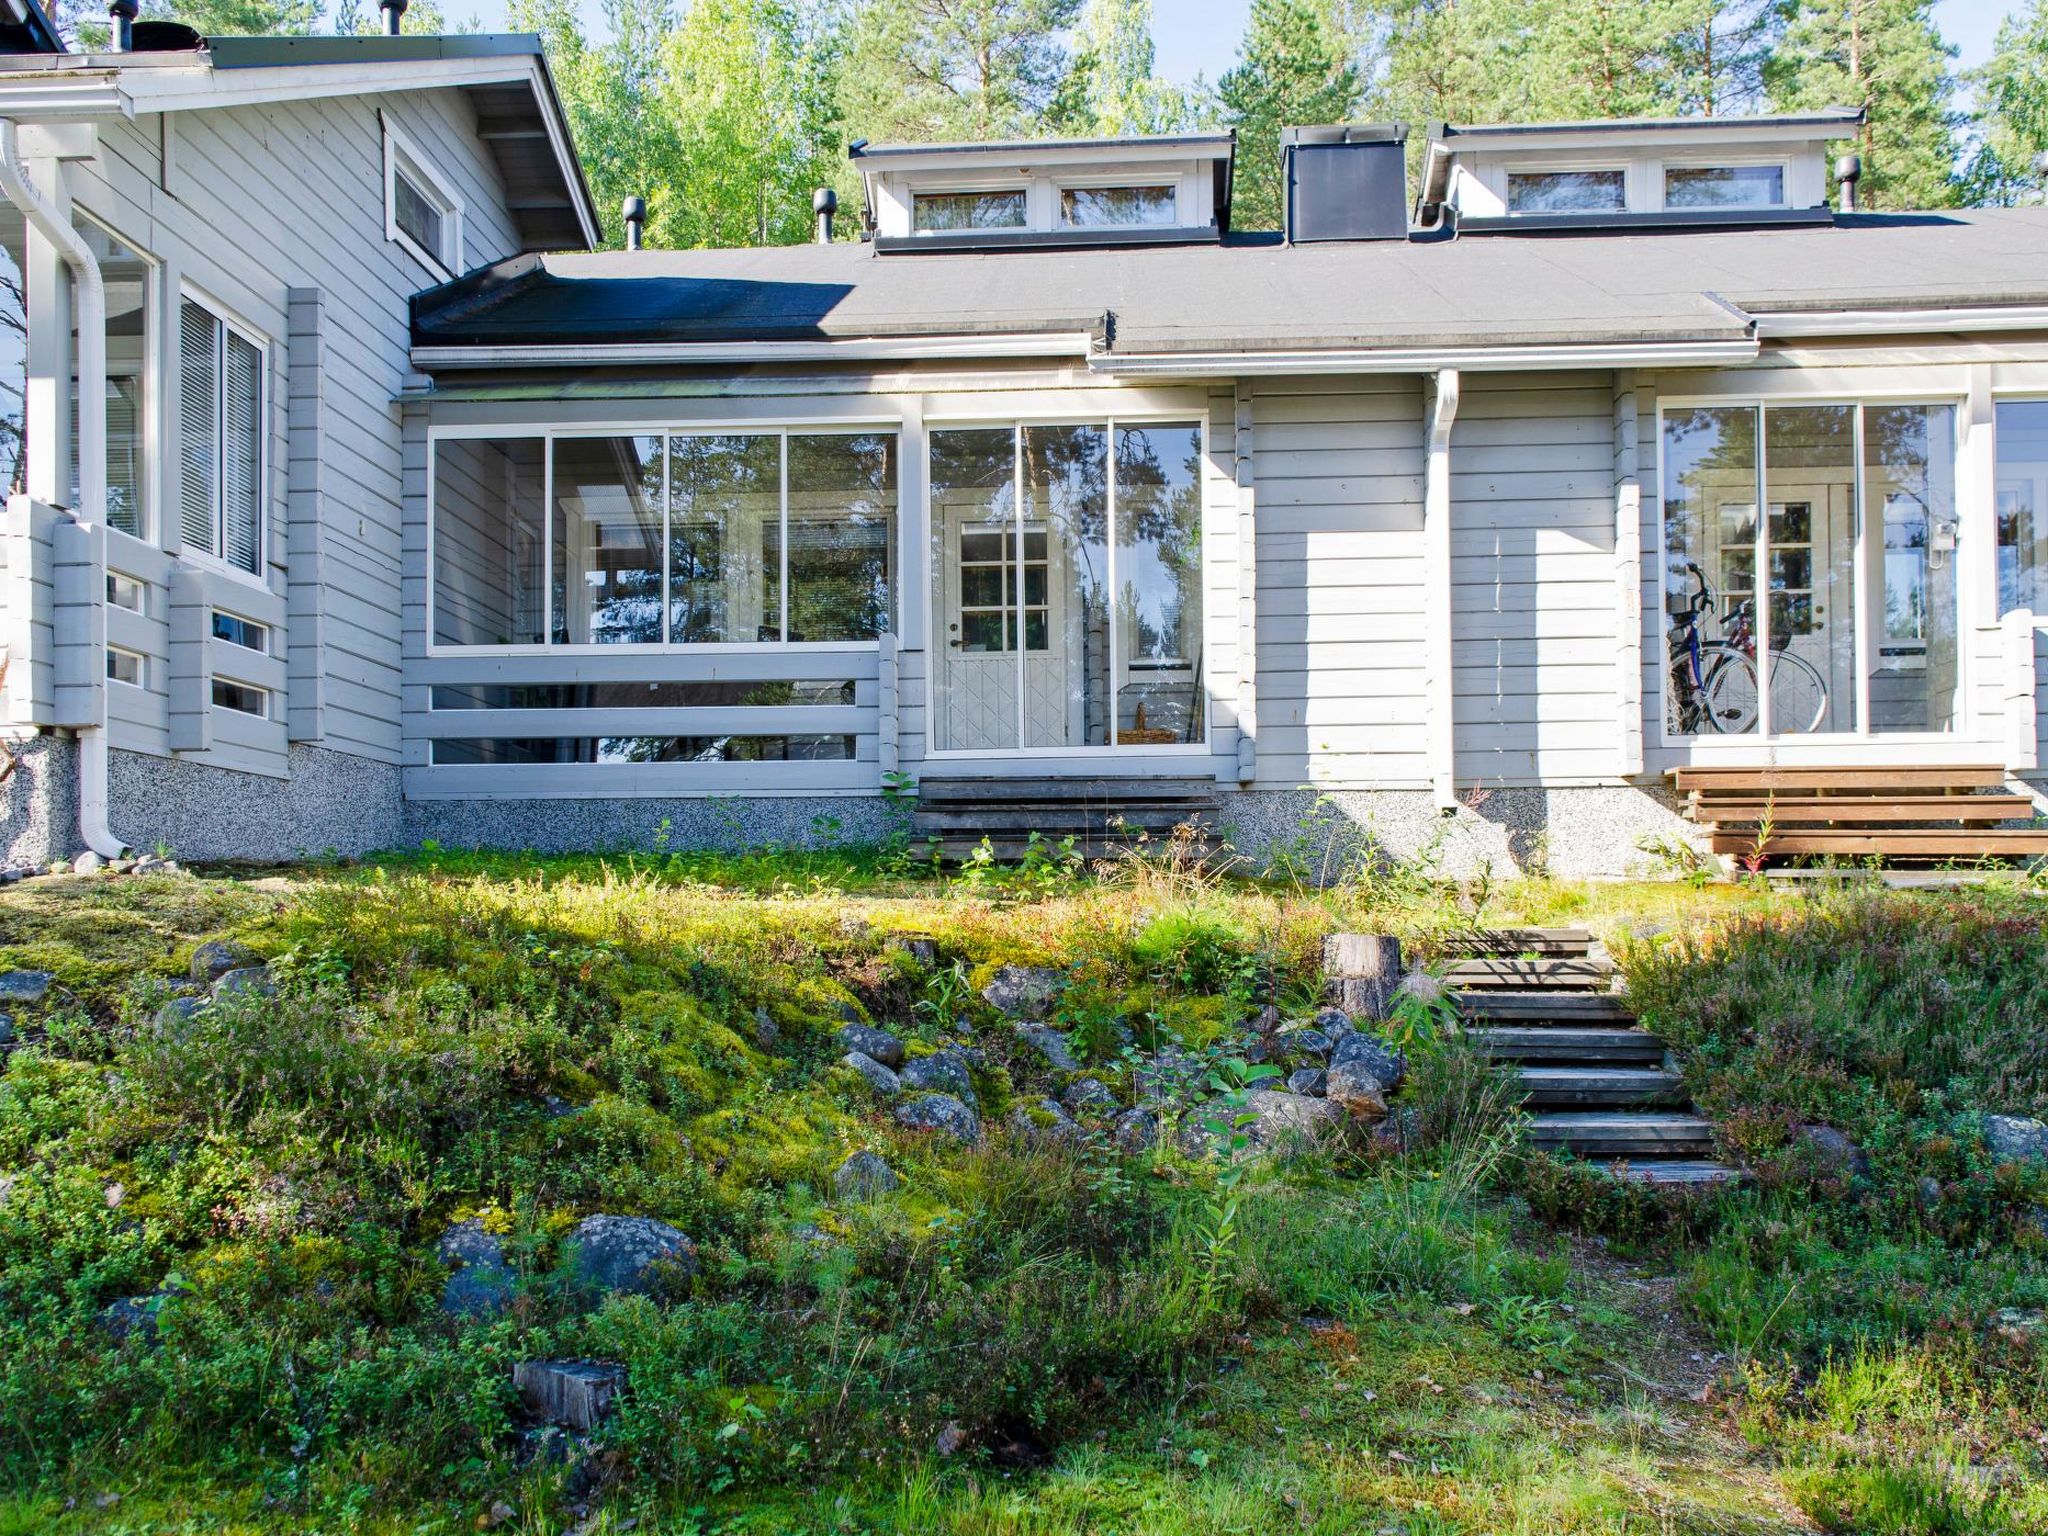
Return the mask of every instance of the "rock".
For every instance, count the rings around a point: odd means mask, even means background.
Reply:
[[[96,874],[106,867],[107,861],[96,852],[87,850],[74,856],[71,862],[74,874]]]
[[[1330,1055],[1334,1044],[1331,1038],[1320,1029],[1312,1025],[1301,1025],[1280,1032],[1277,1042],[1281,1054],[1288,1057],[1308,1057],[1323,1059]]]
[[[60,859],[53,860],[46,866],[46,873],[55,876],[67,875],[71,873],[71,861],[67,859]]]
[[[1253,1090],[1245,1095],[1244,1109],[1254,1117],[1246,1132],[1252,1144],[1265,1148],[1283,1148],[1301,1143],[1330,1140],[1341,1134],[1346,1124],[1346,1113],[1334,1101],[1268,1090]]]
[[[1029,1145],[1039,1146],[1069,1144],[1081,1136],[1081,1127],[1056,1100],[1042,1097],[1032,1106],[1019,1105],[1012,1110],[1008,1123],[1015,1134]]]
[[[842,1059],[842,1063],[858,1073],[875,1093],[884,1097],[892,1097],[900,1092],[901,1084],[897,1074],[871,1057],[860,1051],[849,1051]]]
[[[1017,1030],[1019,1037],[1036,1049],[1053,1071],[1068,1072],[1077,1070],[1079,1064],[1073,1056],[1066,1034],[1044,1025],[1024,1025]]]
[[[935,1452],[942,1457],[952,1457],[965,1448],[968,1442],[967,1434],[958,1422],[949,1422],[939,1432],[934,1443]]]
[[[35,1004],[44,1001],[55,979],[52,973],[39,970],[15,970],[0,974],[0,1002],[12,1004]]]
[[[1133,1075],[1136,1088],[1140,1096],[1163,1099],[1173,1099],[1186,1096],[1200,1084],[1205,1070],[1201,1062],[1189,1057],[1173,1046],[1167,1045],[1159,1048],[1152,1057],[1139,1063]]]
[[[1931,1176],[1923,1175],[1915,1183],[1915,1197],[1924,1213],[1933,1214],[1939,1207],[1943,1197],[1943,1190],[1940,1182]]]
[[[583,1286],[610,1294],[652,1294],[696,1273],[698,1268],[695,1244],[682,1232],[656,1219],[606,1214],[585,1218],[569,1233],[568,1248],[572,1270]]]
[[[1086,1117],[1103,1116],[1115,1113],[1118,1101],[1113,1093],[1095,1077],[1086,1077],[1070,1085],[1064,1096],[1065,1107],[1076,1115]]]
[[[585,1360],[533,1360],[516,1363],[512,1382],[529,1412],[538,1419],[584,1434],[594,1430],[610,1412],[615,1393],[624,1384],[626,1373],[622,1364]]]
[[[901,1105],[896,1112],[896,1120],[908,1129],[944,1133],[965,1144],[975,1143],[980,1137],[979,1117],[969,1106],[950,1094],[934,1092],[924,1094]]]
[[[1986,1148],[2001,1162],[2048,1161],[2048,1124],[2039,1119],[2002,1115],[1987,1114],[1982,1117],[1981,1130]]]
[[[1824,1125],[1806,1125],[1799,1128],[1796,1143],[1805,1153],[1816,1172],[1825,1177],[1868,1178],[1871,1171],[1868,1155],[1841,1131]]]
[[[1061,972],[1050,967],[1009,965],[998,968],[983,991],[983,998],[999,1012],[1014,1019],[1040,1020],[1045,1017],[1060,991],[1064,978]]]
[[[16,1035],[12,1017],[4,1012],[0,1012],[0,1047],[14,1042]]]
[[[272,997],[278,990],[267,968],[259,965],[232,969],[219,974],[212,983],[211,996],[216,1000],[256,997]]]
[[[889,947],[906,954],[917,964],[926,968],[935,968],[940,962],[940,951],[937,941],[929,936],[902,934],[892,940]]]
[[[498,1500],[493,1502],[489,1509],[479,1516],[476,1523],[478,1529],[494,1529],[516,1518],[517,1512],[515,1507],[503,1500]]]
[[[108,861],[107,868],[112,874],[121,875],[131,873],[136,867],[136,860],[124,856]]]
[[[486,1231],[481,1221],[473,1218],[451,1225],[436,1243],[435,1256],[454,1270],[444,1285],[441,1307],[445,1314],[458,1317],[487,1316],[500,1310],[510,1301],[516,1280],[504,1257],[502,1240]]]
[[[1355,1031],[1350,1015],[1340,1007],[1324,1007],[1313,1016],[1312,1025],[1329,1039],[1333,1045]]]
[[[195,982],[210,983],[228,972],[259,965],[262,959],[245,945],[229,941],[210,941],[197,946],[192,955],[189,968],[190,978]]]
[[[1405,1078],[1406,1068],[1405,1058],[1377,1035],[1356,1030],[1336,1043],[1330,1055],[1329,1064],[1333,1069],[1340,1066],[1361,1065],[1378,1081],[1382,1092],[1391,1093],[1398,1090]]]
[[[974,1098],[973,1082],[966,1061],[956,1050],[940,1050],[929,1055],[912,1058],[904,1066],[899,1075],[904,1088],[946,1093],[971,1103]]]
[[[151,1292],[119,1298],[103,1307],[98,1315],[100,1324],[110,1336],[119,1341],[134,1337],[146,1344],[155,1344],[158,1335],[160,1316],[164,1304],[181,1294],[181,1287],[164,1284]]]
[[[1325,1101],[1344,1110],[1357,1119],[1370,1123],[1384,1119],[1388,1110],[1383,1083],[1361,1060],[1334,1062],[1326,1071],[1324,1089]]]
[[[861,1150],[850,1155],[833,1174],[835,1191],[841,1200],[868,1201],[896,1191],[901,1185],[900,1178],[881,1156],[870,1150]]]
[[[765,1007],[756,1007],[753,1017],[753,1035],[757,1047],[764,1052],[773,1053],[778,1052],[782,1044],[781,1032]]]
[[[1149,1151],[1158,1143],[1160,1124],[1156,1111],[1143,1107],[1130,1109],[1117,1116],[1113,1126],[1112,1137],[1119,1150],[1131,1154]]]
[[[904,1061],[905,1053],[902,1041],[888,1032],[860,1022],[848,1022],[838,1030],[836,1040],[848,1051],[861,1053],[890,1068],[900,1068]]]
[[[152,1018],[153,1025],[158,1033],[174,1039],[181,1035],[185,1026],[207,1005],[207,998],[185,995],[171,998],[158,1008]]]
[[[1291,1093],[1304,1096],[1321,1097],[1326,1093],[1327,1074],[1324,1069],[1304,1067],[1293,1072],[1287,1079],[1287,1090]]]

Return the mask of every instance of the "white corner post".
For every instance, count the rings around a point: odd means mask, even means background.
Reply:
[[[1257,561],[1255,516],[1256,486],[1253,385],[1241,379],[1236,385],[1233,445],[1235,460],[1238,603],[1237,608],[1237,781],[1247,787],[1255,781],[1257,772],[1257,637],[1256,604]]]
[[[2008,773],[2018,775],[2032,772],[2039,767],[2036,691],[2036,617],[2030,609],[2016,609],[2004,615],[2000,622],[2003,658],[2003,718],[2005,730],[2005,764]]]
[[[1642,497],[1640,473],[1640,422],[1633,374],[1617,374],[1614,396],[1615,515],[1615,584],[1616,648],[1614,682],[1617,717],[1617,773],[1624,778],[1642,774],[1644,765],[1642,662],[1643,638],[1642,587]]]
[[[1436,807],[1442,814],[1456,810],[1455,775],[1454,652],[1453,640],[1450,445],[1460,397],[1460,374],[1455,370],[1440,370],[1433,375],[1425,392],[1426,444],[1424,499],[1424,582],[1423,629],[1425,664],[1425,760]]]
[[[104,526],[106,507],[106,308],[104,282],[95,258],[64,212],[31,182],[21,157],[18,124],[0,117],[0,191],[62,258],[71,275],[78,339],[76,364],[78,381],[75,434],[79,472],[78,504],[73,510],[77,522],[97,529]],[[104,857],[119,857],[126,849],[109,827],[109,766],[103,677],[95,677],[93,720],[79,727],[79,833],[88,848]],[[59,434],[49,434],[36,446],[48,458],[55,458]],[[93,599],[103,599],[103,575]],[[41,324],[53,323],[46,312]]]

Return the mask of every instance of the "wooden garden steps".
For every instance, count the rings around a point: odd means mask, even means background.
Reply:
[[[1442,946],[1455,956],[1445,980],[1475,1049],[1515,1067],[1528,1109],[1527,1139],[1538,1149],[1571,1153],[1606,1165],[1618,1176],[1661,1186],[1690,1186],[1739,1180],[1741,1171],[1715,1159],[1713,1125],[1695,1113],[1662,1038],[1642,1028],[1615,987],[1616,972],[1590,932],[1580,929],[1521,929],[1458,935]]]
[[[912,827],[919,840],[936,840],[941,859],[957,863],[976,857],[985,840],[997,861],[1013,864],[1029,856],[1034,846],[1053,855],[1072,837],[1074,852],[1084,858],[1110,857],[1144,843],[1163,845],[1184,825],[1197,827],[1196,852],[1211,853],[1217,802],[1215,781],[1197,778],[1146,778],[931,775],[920,780]]]
[[[1987,858],[2025,858],[2048,853],[2048,826],[2009,826],[2034,817],[2032,798],[2006,791],[2007,772],[1996,764],[1876,769],[1867,767],[1683,768],[1671,771],[1672,782],[1687,795],[1687,816],[1708,827],[1712,852],[1747,858],[1825,856],[1970,862]]]

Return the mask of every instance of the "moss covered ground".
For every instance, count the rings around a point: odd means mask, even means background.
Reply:
[[[50,970],[50,998],[16,1011],[0,1099],[0,1532],[955,1532],[966,1533],[2048,1531],[2045,1174],[1986,1153],[1973,1116],[2048,1112],[2048,923],[2024,883],[1916,894],[1717,885],[1469,884],[1362,868],[1327,886],[1218,879],[1165,858],[1082,872],[1058,860],[937,878],[885,853],[543,860],[426,850],[361,866],[32,882],[0,894],[0,967]],[[1750,1187],[1678,1206],[1622,1193],[1580,1167],[1519,1154],[1507,1095],[1429,1008],[1403,1013],[1416,1133],[1404,1149],[1364,1140],[1278,1163],[1035,1136],[1009,1113],[1067,1085],[979,996],[996,966],[1051,965],[1065,978],[1054,1021],[1123,1102],[1143,1050],[1172,1042],[1224,1098],[1253,1075],[1240,1044],[1259,1007],[1312,1012],[1322,935],[1341,928],[1399,932],[1425,967],[1462,926],[1584,922],[1608,940],[1650,1022],[1680,1044],[1692,1088],[1757,1175]],[[891,1028],[914,1054],[969,1042],[987,1136],[973,1150],[898,1129],[832,1038],[849,1016]],[[562,1238],[592,1211],[659,1216],[699,1244],[700,1273],[668,1294],[591,1303],[570,1281]],[[535,1355],[623,1361],[629,1387],[596,1443],[569,1451],[523,1424],[509,1369]],[[504,1238],[519,1278],[511,1305],[480,1320],[444,1316],[435,1238],[472,1216]],[[156,1024],[201,942],[232,939],[269,961],[280,989]],[[861,1148],[884,1153],[905,1186],[872,1203],[834,1199],[831,1172]],[[1817,1122],[1845,1131],[1869,1156],[1856,1174],[1816,1161],[1799,1128]],[[107,1306],[141,1297],[150,1327],[110,1328]]]

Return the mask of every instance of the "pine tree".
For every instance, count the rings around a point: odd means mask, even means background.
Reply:
[[[1240,49],[1240,62],[1220,79],[1218,93],[1228,123],[1238,131],[1233,221],[1239,228],[1278,228],[1280,221],[1279,133],[1282,127],[1342,122],[1351,116],[1360,96],[1358,77],[1339,46],[1326,32],[1316,12],[1301,0],[1254,0],[1246,35]]]
[[[1863,206],[1879,211],[1953,206],[1962,191],[1956,169],[1959,147],[1952,49],[1943,40],[1933,17],[1933,0],[1787,0],[1792,9],[1784,37],[1764,66],[1764,80],[1772,108],[1791,112],[1834,105],[1863,106],[1869,117],[1852,147],[1865,163],[1858,194]]]
[[[2034,0],[2030,7],[2007,18],[1998,32],[1992,57],[1974,76],[1980,111],[1981,144],[1969,170],[1969,188],[1974,202],[2004,205],[2038,200],[2048,189],[2048,180],[2035,167],[2036,158],[2048,151],[2048,0]]]
[[[882,141],[984,140],[1035,135],[1047,110],[1061,99],[1071,60],[1062,38],[1078,17],[1081,0],[863,0],[852,17],[841,75],[840,112],[856,136]]]
[[[1153,8],[1151,0],[1085,0],[1075,35],[1076,53],[1061,90],[1045,113],[1046,126],[1057,133],[1115,136],[1182,131],[1199,125],[1205,115],[1201,87],[1183,88],[1159,79],[1154,72]]]

